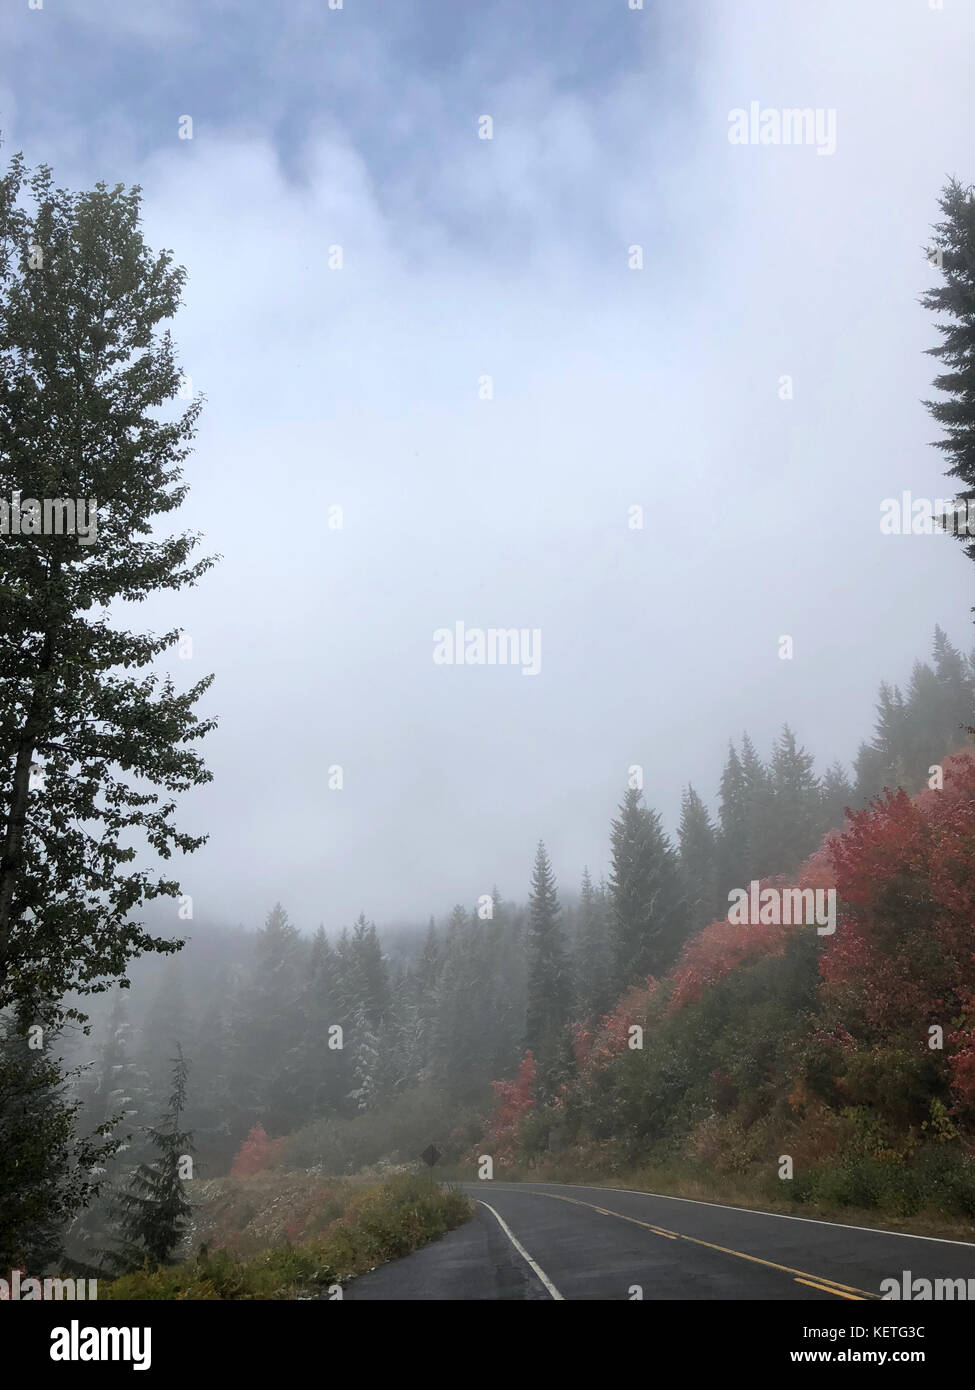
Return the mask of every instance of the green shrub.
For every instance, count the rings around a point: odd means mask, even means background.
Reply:
[[[291,1299],[343,1281],[388,1260],[402,1256],[445,1234],[471,1217],[474,1205],[458,1191],[444,1190],[413,1175],[395,1178],[382,1186],[358,1191],[340,1221],[323,1238],[298,1245],[281,1245],[246,1260],[221,1251],[211,1254],[200,1253],[183,1264],[143,1270],[99,1286],[99,1297],[108,1300],[258,1300]]]

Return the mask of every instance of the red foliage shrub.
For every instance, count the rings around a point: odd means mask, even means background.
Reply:
[[[524,1117],[536,1107],[536,1099],[534,1088],[536,1066],[532,1052],[526,1051],[515,1079],[511,1081],[493,1081],[492,1085],[495,1095],[495,1108],[488,1122],[487,1131],[493,1157],[500,1162],[514,1162],[518,1126]]]
[[[940,1024],[945,1030],[945,1054],[957,1102],[966,1107],[975,1106],[975,1031],[968,1020],[960,1029],[956,1021],[971,1016],[975,974],[975,760],[968,750],[944,761],[944,788],[910,798],[901,790],[886,793],[850,819],[846,831],[832,846],[838,892],[843,907],[839,928],[819,961],[825,999],[864,1046],[879,1045],[897,1036],[913,1040],[918,1050],[927,1050],[929,1025]]]
[[[755,923],[743,926],[721,917],[688,942],[673,973],[674,986],[669,1008],[674,1011],[698,1000],[706,990],[712,987],[738,966],[759,955],[781,953],[788,935],[799,928],[789,926]],[[763,878],[759,884],[759,894],[765,889],[790,886],[784,878]]]
[[[271,1139],[266,1133],[262,1125],[259,1121],[250,1131],[234,1160],[231,1170],[231,1176],[237,1178],[251,1177],[268,1170],[280,1161],[285,1143],[284,1139]]]
[[[574,1029],[574,1049],[577,1066],[580,1076],[602,1069],[616,1056],[627,1050],[630,1036],[629,1029],[634,1024],[645,1026],[649,1006],[659,984],[652,976],[644,984],[631,987],[595,1029],[588,1031],[578,1026]]]

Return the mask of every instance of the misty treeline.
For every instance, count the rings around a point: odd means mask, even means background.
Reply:
[[[364,915],[330,940],[324,929],[301,933],[278,903],[256,933],[194,924],[193,939],[179,956],[135,964],[132,991],[117,991],[96,1008],[92,1038],[77,1033],[65,1056],[83,1069],[74,1081],[82,1133],[107,1123],[128,1147],[107,1162],[110,1180],[103,1195],[76,1224],[70,1247],[79,1257],[111,1229],[112,1188],[149,1155],[141,1129],[166,1107],[173,1051],[180,1045],[191,1069],[184,1123],[193,1135],[199,1175],[225,1174],[255,1125],[272,1138],[292,1137],[283,1156],[339,1174],[385,1157],[414,1160],[427,1123],[437,1131],[427,1137],[444,1145],[453,1129],[457,1156],[491,1103],[493,1081],[516,1074],[526,1050],[534,1055],[534,1096],[544,1104],[574,1075],[577,1029],[594,1030],[628,990],[673,968],[690,938],[728,911],[728,893],[755,878],[792,874],[850,809],[864,807],[883,785],[919,790],[940,758],[966,744],[975,703],[975,653],[965,658],[937,628],[931,662],[915,662],[905,694],[885,682],[880,688],[874,734],[860,748],[853,773],[834,762],[817,775],[813,758],[786,727],[764,760],[746,733],[729,751],[716,788],[714,815],[693,788],[687,788],[673,841],[638,789],[627,789],[608,834],[608,875],[598,882],[583,868],[579,884],[557,885],[544,843],[537,845],[525,902],[506,901],[497,890],[470,909],[458,904],[445,919],[381,934]],[[419,1121],[414,1129],[395,1118],[412,1107]],[[372,1124],[347,1124],[360,1116],[375,1117]]]

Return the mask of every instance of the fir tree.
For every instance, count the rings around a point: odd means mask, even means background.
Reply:
[[[613,986],[618,994],[630,985],[661,974],[676,960],[686,932],[686,921],[680,903],[681,895],[676,854],[662,829],[659,814],[642,805],[642,792],[628,787],[611,830],[612,867],[610,878],[614,956]]]
[[[892,789],[901,786],[906,787],[914,781],[911,774],[913,762],[908,708],[900,689],[883,680],[878,690],[877,715],[873,745],[880,755],[880,764],[883,769],[883,785]]]
[[[120,1146],[107,1125],[97,1126],[79,1137],[81,1101],[71,1099],[67,1091],[71,1075],[62,1071],[61,1059],[53,1052],[50,1037],[40,1049],[8,1019],[0,1019],[0,1270],[5,1278],[12,1267],[42,1272],[61,1254],[69,1226],[96,1199],[105,1176],[105,1165]]]
[[[243,1125],[240,1138],[258,1117],[272,1133],[288,1133],[302,1121],[302,1092],[304,1049],[308,949],[279,902],[269,912],[263,928],[256,934],[253,965],[240,982],[233,1008],[233,1087],[240,1100],[239,1122]]]
[[[820,784],[819,813],[819,828],[821,833],[843,829],[846,823],[845,812],[847,808],[853,809],[856,802],[856,790],[839,761],[834,761],[826,771]]]
[[[851,809],[856,810],[864,809],[868,804],[881,794],[888,782],[885,770],[885,761],[883,753],[872,743],[861,742],[854,763],[855,785],[855,794]]]
[[[975,190],[951,179],[938,202],[945,219],[935,226],[932,249],[939,254],[943,285],[920,296],[922,305],[949,320],[935,325],[942,342],[926,350],[945,368],[932,382],[948,399],[924,402],[935,421],[944,428],[944,437],[934,443],[948,459],[947,475],[961,483],[955,499],[967,516],[967,503],[975,503],[975,291]],[[975,537],[960,526],[958,534],[970,559],[975,559]]]
[[[604,892],[594,886],[587,866],[583,873],[580,892],[579,929],[576,975],[580,1018],[594,1022],[604,1017],[612,1005],[610,944],[608,938],[607,908]]]
[[[733,744],[729,742],[729,751],[721,777],[719,799],[718,874],[718,897],[719,915],[723,916],[727,909],[727,894],[730,889],[744,885],[748,879],[749,853],[748,830],[748,812],[745,777],[738,754]]]
[[[708,811],[694,787],[688,786],[683,793],[679,831],[679,862],[682,893],[688,915],[688,928],[695,933],[715,919],[719,908],[717,883],[718,871],[716,834]]]
[[[941,750],[935,757],[941,758],[945,754],[971,742],[971,726],[975,720],[975,685],[971,664],[950,642],[941,627],[936,625],[933,646],[936,679],[941,692],[941,727],[939,731]]]
[[[792,874],[817,845],[820,838],[821,798],[819,782],[813,770],[814,758],[797,744],[793,731],[786,725],[775,745],[770,773],[774,813],[774,828],[771,833],[770,870],[777,874]]]
[[[339,1111],[350,1087],[346,1048],[334,1046],[337,1036],[332,1030],[336,1027],[345,1028],[349,1022],[342,1009],[338,986],[338,957],[320,926],[312,941],[301,1011],[304,1024],[301,1040],[301,1068],[300,1101],[302,1111],[308,1118],[328,1115]]]
[[[771,775],[769,770],[757,753],[747,731],[742,738],[741,766],[745,786],[744,795],[747,825],[746,881],[779,871],[775,862],[777,855],[777,821]]]
[[[116,1248],[109,1254],[109,1262],[116,1270],[135,1269],[145,1264],[155,1267],[170,1261],[184,1234],[191,1209],[184,1187],[184,1169],[192,1151],[193,1135],[182,1128],[186,1101],[187,1067],[178,1050],[173,1064],[171,1093],[167,1111],[158,1125],[147,1128],[148,1139],[158,1155],[154,1162],[140,1164],[132,1175],[128,1188],[118,1196],[118,1240]]]
[[[560,922],[560,907],[555,879],[544,842],[539,841],[533,868],[529,904],[527,1004],[525,1034],[525,1047],[535,1056],[542,1093],[551,1093],[563,1054],[563,1034],[568,1023],[571,998],[571,982]]]

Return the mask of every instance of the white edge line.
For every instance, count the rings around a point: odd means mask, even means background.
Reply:
[[[476,1199],[494,1215],[506,1235],[517,1251],[524,1259],[539,1279],[553,1300],[565,1301],[562,1295],[537,1263],[522,1245],[497,1211],[487,1203],[480,1199]]]
[[[578,1184],[559,1184],[525,1183],[510,1185],[524,1188],[548,1186],[566,1187],[576,1190],[601,1191],[612,1193],[628,1193],[715,1207],[719,1209],[731,1210],[745,1214],[760,1215],[815,1224],[823,1224],[839,1230],[853,1230],[919,1240],[958,1245],[975,1250],[975,1242],[970,1242],[903,1232],[890,1231],[883,1228],[857,1226],[846,1223],[761,1211],[756,1209],[681,1197],[670,1194],[650,1193],[635,1189],[598,1187]]]

